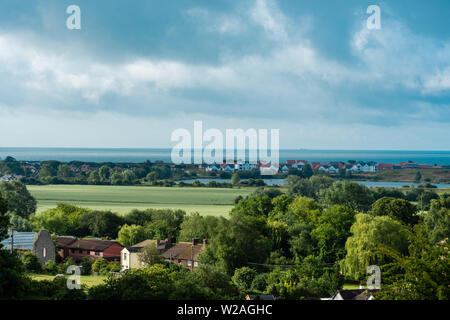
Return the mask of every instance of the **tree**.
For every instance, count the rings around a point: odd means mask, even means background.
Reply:
[[[123,225],[120,229],[118,233],[118,242],[125,246],[125,247],[132,246],[147,239],[148,239],[148,235],[145,229],[145,227],[136,225]]]
[[[7,213],[8,209],[8,205],[6,200],[3,198],[1,194],[0,195],[0,250],[2,246],[1,242],[2,240],[7,238],[8,236],[8,230],[10,222],[10,217]]]
[[[302,170],[302,174],[305,178],[309,178],[313,176],[313,171],[311,167],[307,162],[303,167]]]
[[[237,185],[240,181],[240,177],[238,173],[233,173],[231,180],[231,182],[233,185]]]
[[[306,222],[312,225],[316,225],[320,216],[322,212],[322,208],[317,202],[312,199],[305,197],[299,197],[295,198],[293,202],[289,206],[289,212],[295,216],[297,221],[302,222],[300,221]]]
[[[420,182],[422,179],[422,175],[420,171],[417,171],[416,175],[415,176],[415,180],[416,182]]]
[[[110,276],[103,284],[90,288],[88,294],[88,299],[93,300],[167,300],[174,290],[174,278],[169,270],[160,265],[155,265],[144,268],[128,270],[120,277],[116,277]]]
[[[258,195],[253,195],[249,197],[238,202],[238,204],[232,209],[230,214],[232,215],[236,214],[240,214],[258,217],[263,216],[267,217],[273,208],[272,204],[272,200],[266,195],[262,197]]]
[[[272,242],[268,236],[269,229],[264,218],[260,217],[247,216],[237,213],[232,216],[230,220],[221,219],[214,236],[205,250],[199,257],[200,262],[206,264],[214,264],[226,271],[229,275],[233,274],[235,269],[245,266],[250,262],[257,263],[263,263],[268,257],[272,248]]]
[[[41,265],[38,257],[34,254],[28,251],[22,255],[22,262],[26,270],[30,272],[37,272],[41,270]]]
[[[99,175],[102,182],[108,182],[110,178],[111,174],[111,170],[109,166],[104,165],[100,167],[99,171]]]
[[[61,164],[58,166],[57,175],[57,176],[63,178],[67,178],[74,177],[74,173],[67,164]]]
[[[418,225],[413,232],[409,232],[408,236],[410,243],[407,255],[402,255],[395,251],[387,248],[383,251],[395,261],[391,265],[387,266],[388,272],[384,272],[389,275],[384,282],[386,282],[376,296],[377,299],[398,300],[450,300],[450,288],[448,284],[450,283],[450,264],[449,260],[450,256],[448,249],[448,238],[444,239],[437,243],[433,243],[427,238],[422,226]],[[389,272],[394,269],[394,273]]]
[[[4,199],[6,199],[8,206],[8,211],[19,216],[23,218],[27,218],[36,211],[37,202],[34,197],[30,194],[25,185],[21,181],[13,180],[15,181],[8,182],[4,181],[0,182],[0,193]]]
[[[352,236],[348,238],[345,245],[346,251],[346,256],[341,265],[345,275],[358,279],[362,278],[366,275],[367,267],[371,265],[376,265],[380,266],[391,261],[384,253],[378,250],[382,247],[388,247],[400,253],[404,253],[407,249],[408,241],[405,232],[405,227],[399,222],[387,216],[374,216],[367,214],[356,214],[356,221],[351,228]]]
[[[370,210],[371,206],[374,201],[373,194],[370,189],[363,185],[358,183],[347,180],[343,182],[335,182],[330,188],[320,191],[319,196],[320,202],[328,206],[337,205],[344,205],[353,209],[357,211],[367,212]]]
[[[438,200],[432,200],[431,205],[431,209],[425,214],[424,221],[424,227],[429,239],[434,243],[442,240],[446,238],[450,238],[450,196],[443,196]]]
[[[97,237],[107,237],[115,239],[121,226],[123,223],[123,219],[116,214],[109,211],[91,211],[83,214],[80,218],[79,222],[79,226],[84,230],[89,230],[90,235]]]
[[[412,204],[408,201],[403,199],[396,199],[388,197],[383,197],[375,202],[372,206],[372,214],[376,216],[388,216],[401,222],[408,225],[412,225],[417,223],[419,219],[416,214],[417,210],[416,206]]]
[[[89,184],[91,184],[96,185],[101,183],[101,178],[98,172],[96,171],[91,171],[87,180]]]
[[[14,214],[10,214],[10,220],[11,228],[19,232],[31,232],[32,230],[32,226],[30,222],[26,219]]]
[[[344,258],[345,254],[345,244],[347,239],[351,234],[350,229],[355,220],[355,211],[344,206],[334,206],[329,209],[324,211],[320,216],[318,222],[318,226],[313,230],[311,235],[317,243],[318,255],[325,263],[334,263]]]
[[[164,263],[164,259],[159,250],[157,249],[156,244],[150,244],[145,247],[142,250],[138,255],[140,262],[144,264],[144,265],[151,266],[157,264],[162,264]]]
[[[179,241],[190,241],[194,238],[203,239],[209,239],[213,237],[216,232],[217,227],[220,219],[218,217],[210,216],[202,216],[198,213],[192,213],[185,218],[180,227]]]
[[[251,287],[253,281],[257,274],[258,273],[254,270],[248,267],[241,267],[243,268],[236,269],[232,278],[233,283],[234,283],[239,290],[249,290]]]
[[[89,224],[82,225],[81,218],[84,214],[90,213],[89,209],[79,207],[67,204],[58,204],[56,208],[49,209],[37,215],[33,215],[31,218],[31,222],[35,230],[45,229],[52,233],[56,233],[62,235],[84,236],[89,235]]]

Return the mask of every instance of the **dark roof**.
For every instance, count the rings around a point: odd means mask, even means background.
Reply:
[[[170,248],[172,246],[171,245],[170,241],[166,240],[145,240],[132,246],[126,249],[132,248],[132,250],[141,249],[149,245],[156,245],[156,248],[160,250],[166,250]],[[135,252],[137,251],[132,251]]]
[[[359,289],[355,289],[353,290],[342,290],[338,291],[336,295],[340,294],[343,299],[346,300],[368,300],[370,296],[374,293],[378,291],[378,290]]]
[[[115,241],[106,240],[86,239],[80,239],[67,246],[67,248],[74,249],[79,249],[97,251],[103,251],[108,248],[114,244],[119,244]]]
[[[65,247],[71,244],[77,240],[76,238],[67,236],[58,236],[57,239],[57,247]]]
[[[167,259],[173,259],[192,260],[190,259],[196,260],[198,256],[204,249],[204,245],[202,244],[198,244],[194,245],[190,242],[180,242],[165,252],[163,253],[163,257]]]

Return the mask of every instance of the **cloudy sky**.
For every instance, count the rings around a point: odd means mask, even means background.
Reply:
[[[193,130],[193,120],[202,120],[204,128],[251,128],[280,129],[281,148],[350,149],[450,150],[450,0],[415,1],[411,0],[379,1],[347,0],[343,1],[301,0],[175,0],[165,1],[135,0],[131,1],[53,0],[2,0],[0,6],[0,147],[172,147],[175,143],[170,141],[171,132],[179,127]],[[81,9],[81,30],[68,30],[66,7],[76,3]],[[381,30],[369,30],[366,25],[368,5],[377,4],[381,9]]]

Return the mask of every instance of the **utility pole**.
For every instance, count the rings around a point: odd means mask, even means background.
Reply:
[[[11,253],[15,252],[14,251],[14,230],[15,229],[11,228]]]

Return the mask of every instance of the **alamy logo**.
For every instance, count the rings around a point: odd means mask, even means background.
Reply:
[[[68,289],[70,290],[77,289],[81,289],[81,280],[80,274],[81,276],[81,270],[79,266],[73,265],[71,265],[67,268],[66,273],[70,275],[67,280],[66,284]]]
[[[221,164],[225,162],[233,165],[248,162],[259,166],[262,175],[273,175],[277,173],[279,169],[279,129],[270,129],[270,156],[268,150],[268,129],[249,129],[245,131],[242,129],[227,129],[225,133],[225,146],[223,133],[218,129],[211,128],[203,132],[203,121],[194,121],[194,130],[193,139],[190,131],[186,129],[177,129],[172,132],[171,137],[171,141],[179,143],[172,148],[171,157],[173,164]],[[203,147],[204,141],[207,145]],[[247,149],[248,151],[248,160],[247,157]]]
[[[66,23],[66,25],[69,30],[80,30],[81,28],[81,10],[79,6],[75,5],[69,5],[71,6],[67,7],[66,13],[71,15],[67,18]]]

